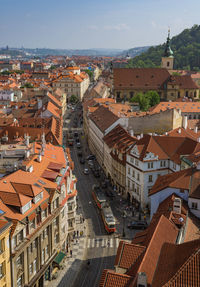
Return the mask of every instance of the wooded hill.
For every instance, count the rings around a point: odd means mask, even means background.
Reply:
[[[200,25],[195,25],[190,29],[186,29],[181,33],[171,39],[170,44],[171,48],[174,53],[174,69],[180,69],[200,71]],[[136,57],[131,59],[127,67],[160,67],[161,63],[161,59],[164,53],[165,43],[163,45],[159,45],[154,47],[150,47],[147,51]]]

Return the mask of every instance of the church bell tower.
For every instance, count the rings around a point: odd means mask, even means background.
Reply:
[[[168,30],[168,35],[166,44],[164,54],[162,58],[161,67],[161,68],[165,68],[169,70],[173,70],[173,66],[174,60],[173,51],[171,50],[170,43],[170,30]]]

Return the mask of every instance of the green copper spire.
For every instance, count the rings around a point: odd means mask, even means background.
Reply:
[[[166,44],[164,53],[164,57],[173,57],[173,52],[170,47],[170,28],[168,31],[168,35]]]

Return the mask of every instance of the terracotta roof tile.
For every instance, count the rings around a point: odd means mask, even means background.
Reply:
[[[112,113],[109,109],[103,106],[100,106],[99,108],[90,115],[89,116],[89,117],[96,125],[102,132],[105,132],[106,128],[107,129],[118,120],[118,117]]]
[[[123,274],[115,273],[114,271],[110,270],[104,270],[100,281],[99,287],[126,287],[130,286],[132,279],[131,277],[125,274]]]

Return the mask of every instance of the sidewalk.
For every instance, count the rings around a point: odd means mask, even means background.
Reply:
[[[65,268],[58,270],[58,276],[57,278],[52,280],[53,281],[48,281],[48,287],[57,287],[55,286],[64,287],[69,287],[73,286],[74,282],[83,262],[85,256],[86,248],[85,249],[87,238],[87,229],[88,231],[86,219],[82,224],[79,219],[83,217],[82,212],[79,207],[79,211],[77,211],[76,222],[76,231],[78,230],[79,231],[79,235],[74,237],[74,242],[72,242],[68,254],[65,258],[63,262],[64,267]],[[84,235],[80,236],[80,234],[82,231]],[[72,252],[72,257],[70,254],[70,249]]]

